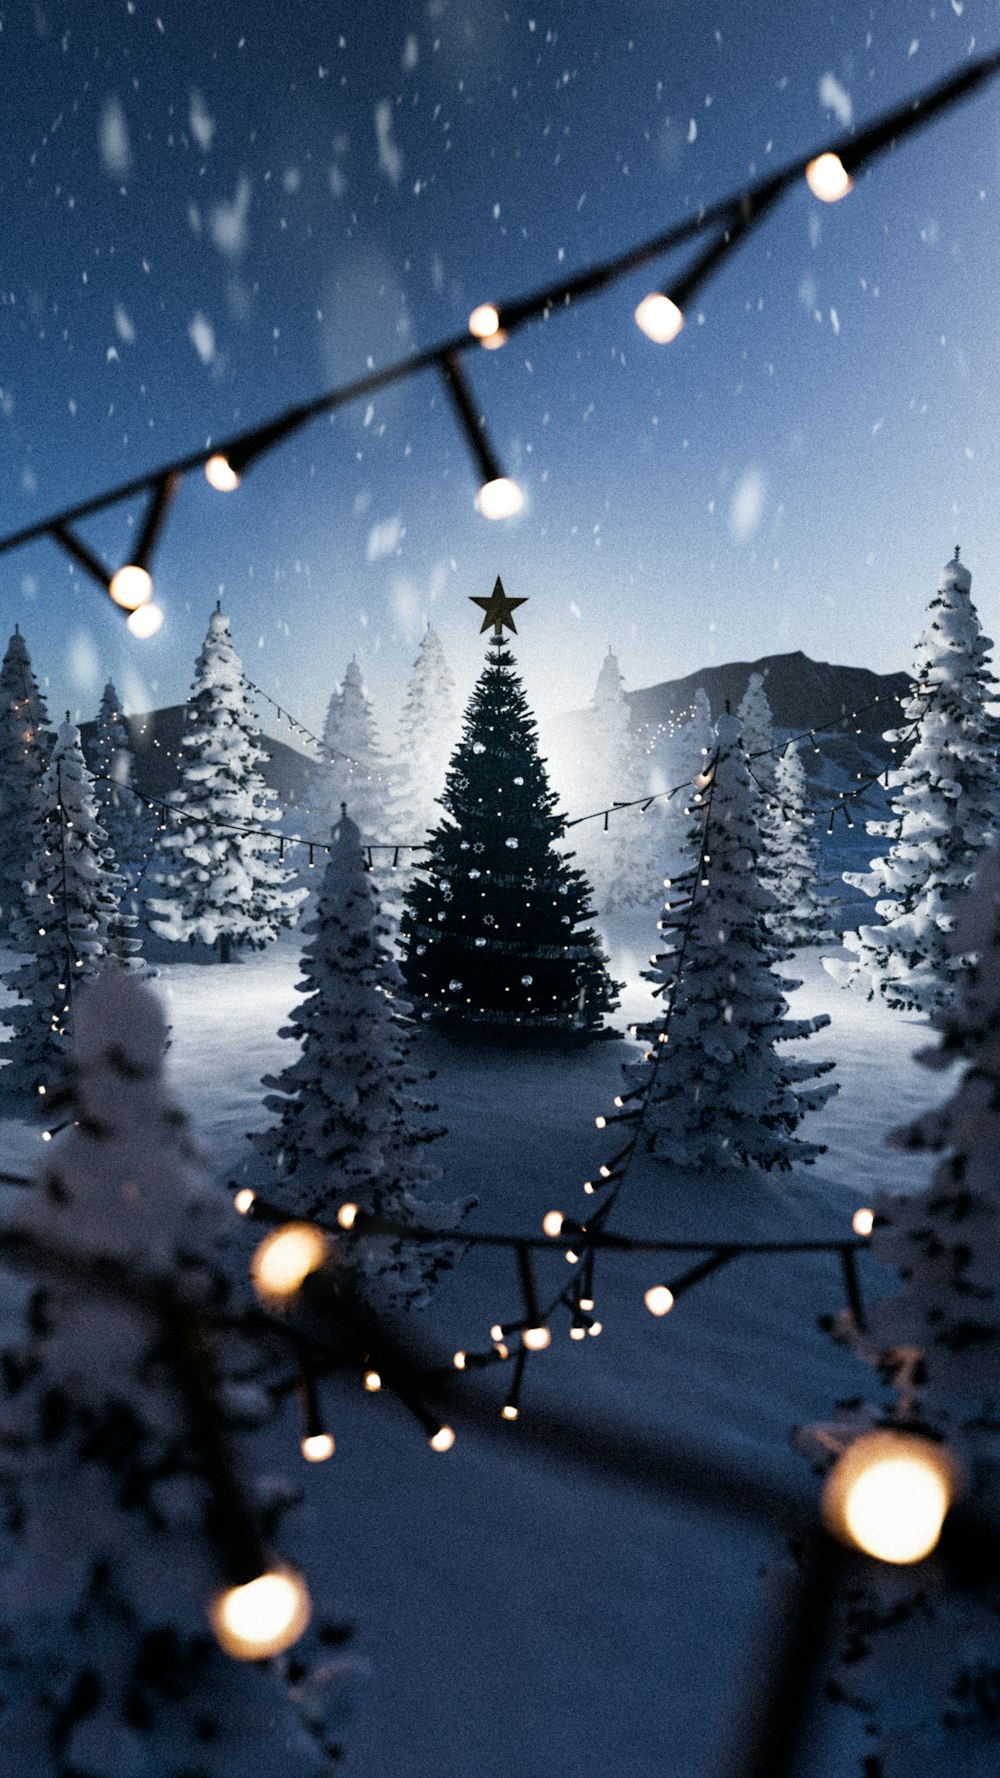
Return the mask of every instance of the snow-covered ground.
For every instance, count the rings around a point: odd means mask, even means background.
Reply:
[[[272,1458],[304,1486],[298,1548],[320,1605],[355,1622],[357,1652],[372,1661],[373,1681],[347,1734],[347,1772],[390,1778],[551,1778],[590,1771],[648,1778],[691,1778],[710,1773],[758,1651],[768,1603],[759,1570],[782,1550],[780,1516],[772,1532],[711,1506],[699,1510],[520,1453],[516,1423],[490,1442],[463,1429],[449,1455],[431,1453],[419,1428],[391,1398],[366,1393],[332,1384],[325,1398],[338,1453],[323,1467],[302,1464],[292,1415],[273,1433]],[[564,1319],[549,1351],[531,1362],[520,1425],[530,1418],[533,1399],[563,1402],[584,1420],[708,1449],[734,1471],[768,1475],[807,1502],[816,1484],[788,1441],[792,1426],[831,1415],[836,1398],[876,1387],[862,1367],[816,1328],[817,1315],[843,1306],[842,1282],[835,1255],[740,1260],[707,1280],[661,1322],[646,1313],[641,1293],[666,1269],[634,1257],[604,1257],[596,1273],[602,1337],[571,1344]],[[835,1056],[841,1092],[801,1128],[829,1145],[821,1163],[791,1176],[694,1177],[643,1158],[634,1168],[612,1225],[623,1232],[706,1239],[848,1235],[851,1213],[879,1184],[903,1191],[925,1183],[927,1163],[883,1146],[884,1131],[949,1088],[911,1060],[928,1028],[837,989],[811,951],[796,959],[793,1013],[830,1012],[832,1027],[809,1040],[813,1056]],[[442,1196],[479,1195],[470,1227],[536,1233],[548,1208],[584,1215],[583,1183],[604,1151],[593,1123],[618,1088],[620,1063],[636,1050],[626,1039],[569,1055],[466,1051],[425,1034],[417,1053],[438,1072],[435,1087],[450,1134],[435,1148],[446,1173]],[[289,1044],[276,1036],[296,998],[297,944],[294,937],[228,967],[181,962],[163,966],[157,982],[174,1030],[169,1072],[218,1180],[261,1177],[244,1132],[265,1123],[259,1077],[288,1061]],[[511,1256],[476,1248],[441,1287],[419,1328],[445,1348],[485,1349],[491,1322],[520,1310]],[[610,919],[605,930],[615,975],[628,981],[617,1022],[621,1029],[649,1006],[639,974],[655,941],[654,911]],[[25,1169],[39,1152],[39,1130],[9,1116],[3,1123],[5,1169]],[[814,1778],[850,1769],[844,1743],[810,1758]],[[543,1269],[545,1291],[568,1271],[558,1247]],[[881,1287],[868,1266],[866,1288]]]

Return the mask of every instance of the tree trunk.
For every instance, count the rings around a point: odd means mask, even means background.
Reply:
[[[231,938],[228,933],[224,932],[219,934],[219,940],[220,962],[227,963],[230,961],[231,951]]]

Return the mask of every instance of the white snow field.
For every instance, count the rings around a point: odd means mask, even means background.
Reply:
[[[571,1343],[568,1315],[557,1321],[551,1348],[530,1362],[519,1424],[498,1420],[510,1366],[494,1370],[499,1437],[487,1440],[455,1419],[456,1446],[440,1456],[396,1400],[335,1379],[323,1392],[337,1453],[327,1465],[304,1464],[292,1411],[268,1434],[270,1459],[304,1488],[291,1557],[305,1564],[317,1604],[356,1623],[355,1651],[372,1662],[372,1680],[347,1731],[345,1772],[391,1778],[561,1778],[590,1773],[636,1778],[706,1778],[717,1771],[721,1746],[739,1720],[741,1689],[760,1661],[769,1600],[761,1566],[781,1560],[783,1515],[767,1525],[631,1489],[619,1474],[602,1481],[518,1450],[534,1401],[559,1401],[587,1423],[704,1449],[733,1474],[772,1475],[808,1504],[819,1485],[788,1440],[793,1426],[831,1417],[838,1397],[878,1391],[874,1377],[816,1328],[817,1315],[844,1306],[837,1255],[737,1260],[684,1297],[663,1321],[645,1312],[642,1291],[682,1265],[599,1255],[595,1295],[602,1336]],[[811,1056],[835,1056],[840,1092],[800,1128],[829,1147],[817,1165],[780,1176],[745,1170],[698,1178],[644,1157],[634,1166],[611,1226],[622,1232],[683,1238],[849,1237],[851,1213],[881,1184],[902,1192],[925,1184],[930,1163],[883,1147],[885,1129],[946,1094],[951,1081],[912,1062],[928,1026],[837,988],[809,950],[783,972],[805,978],[790,1000],[793,1017],[828,1010],[833,1025],[810,1040]],[[441,1195],[479,1194],[467,1227],[535,1234],[552,1206],[579,1217],[594,1203],[580,1189],[607,1149],[593,1119],[608,1108],[634,1043],[609,1041],[569,1055],[463,1049],[423,1034],[413,1057],[439,1070],[434,1085],[450,1133],[434,1150],[445,1171]],[[259,1077],[286,1064],[293,1050],[276,1035],[296,1000],[298,942],[294,935],[229,965],[165,964],[155,980],[174,1029],[167,1076],[193,1122],[221,1191],[236,1176],[266,1185],[244,1132],[266,1123]],[[512,1255],[482,1248],[469,1252],[413,1323],[445,1351],[488,1349],[490,1323],[520,1313]],[[616,1027],[650,1010],[640,975],[655,939],[655,909],[611,918],[603,925],[615,975],[628,980]],[[845,1713],[825,1706],[802,1778],[828,1778],[857,1769],[857,1732]],[[40,1129],[5,1114],[2,1167],[25,1170],[40,1152]],[[538,1268],[546,1295],[568,1274],[561,1242]],[[884,1288],[871,1263],[862,1268],[867,1290]]]

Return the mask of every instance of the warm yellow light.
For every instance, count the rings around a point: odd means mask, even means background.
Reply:
[[[451,1426],[443,1425],[430,1437],[429,1442],[432,1449],[437,1452],[445,1452],[452,1448],[455,1442],[455,1434]]]
[[[562,1231],[565,1220],[563,1213],[554,1209],[546,1213],[542,1222],[543,1232],[550,1237],[557,1237]]]
[[[515,1421],[518,1417],[518,1408],[511,1404],[505,1404],[501,1411],[503,1418],[509,1421]]]
[[[303,1457],[309,1462],[316,1463],[325,1461],[333,1455],[335,1450],[335,1441],[330,1433],[324,1432],[303,1437],[301,1441],[301,1449]]]
[[[673,1308],[675,1300],[673,1292],[666,1285],[658,1285],[650,1288],[644,1294],[644,1303],[650,1313],[657,1317],[661,1317],[665,1315]]]
[[[453,1358],[454,1368],[461,1371],[466,1368],[466,1354],[463,1350],[455,1351]]]
[[[337,1214],[337,1222],[344,1230],[350,1230],[356,1222],[359,1212],[359,1206],[352,1202],[346,1202],[339,1207]]]
[[[258,1246],[251,1262],[251,1279],[258,1297],[267,1304],[282,1302],[297,1292],[308,1275],[322,1266],[327,1255],[327,1240],[323,1232],[314,1225],[302,1222],[292,1222],[270,1232]]]
[[[243,1188],[236,1195],[234,1199],[234,1207],[242,1216],[247,1214],[255,1201],[255,1194],[250,1188]]]
[[[944,1446],[920,1435],[886,1428],[859,1436],[841,1455],[827,1479],[822,1498],[823,1521],[838,1538],[889,1564],[903,1565],[920,1561],[936,1547],[947,1512],[960,1482],[957,1462]]]
[[[852,1228],[857,1235],[866,1237],[872,1234],[874,1223],[874,1213],[870,1208],[864,1207],[856,1210],[852,1218]]]
[[[283,1652],[299,1639],[308,1625],[312,1609],[304,1579],[291,1568],[265,1572],[244,1585],[226,1589],[210,1602],[208,1612],[211,1626],[223,1652],[237,1659],[251,1660],[267,1659]]]
[[[139,639],[147,639],[156,633],[161,627],[164,621],[163,609],[153,603],[146,603],[131,611],[126,622],[131,633]]]
[[[522,509],[524,501],[523,492],[515,480],[502,476],[484,484],[480,489],[475,502],[477,509],[488,520],[500,520],[513,516]]]
[[[594,1308],[594,1299],[590,1297],[585,1297],[581,1296],[579,1299],[579,1306],[582,1311],[590,1313]]]
[[[808,185],[814,196],[822,201],[830,203],[838,201],[851,192],[854,183],[838,155],[832,152],[825,152],[809,163],[806,168],[805,175]]]
[[[507,336],[501,328],[499,312],[493,304],[483,302],[471,312],[468,322],[469,332],[483,344],[489,346],[496,346],[506,342]]]
[[[600,1130],[606,1128],[607,1120],[604,1115],[599,1115],[595,1117],[595,1127]]]
[[[492,1325],[490,1332],[491,1339],[494,1343],[501,1342],[503,1338],[503,1326],[497,1323]]]
[[[564,1256],[567,1262],[572,1265],[579,1263],[579,1257],[577,1253],[571,1249],[567,1249]]]
[[[365,1390],[370,1393],[376,1393],[380,1391],[382,1386],[382,1381],[380,1373],[376,1370],[372,1369],[368,1369],[364,1374],[363,1383]]]
[[[146,569],[134,564],[128,564],[119,569],[113,576],[109,584],[109,593],[113,601],[127,611],[132,611],[151,600],[153,592],[152,578]]]
[[[204,467],[206,478],[212,487],[218,491],[225,492],[233,491],[239,486],[240,478],[227,458],[221,454],[215,454],[207,460]]]
[[[598,1337],[603,1330],[603,1325],[600,1321],[594,1320],[587,1329],[588,1334],[592,1337]]]
[[[522,1333],[522,1343],[529,1351],[540,1351],[545,1349],[551,1344],[551,1331],[545,1324],[532,1327],[525,1328]]]
[[[663,293],[654,292],[647,295],[638,305],[634,313],[635,322],[643,333],[654,343],[663,344],[669,343],[677,337],[684,325],[684,315],[678,305]]]

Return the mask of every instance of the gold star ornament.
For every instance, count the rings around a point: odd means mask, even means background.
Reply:
[[[504,627],[508,628],[512,633],[518,634],[512,613],[515,609],[527,601],[526,598],[509,598],[505,593],[499,575],[490,598],[470,596],[470,601],[481,608],[485,615],[481,626],[480,635],[492,627],[494,638],[498,640],[502,639]]]

